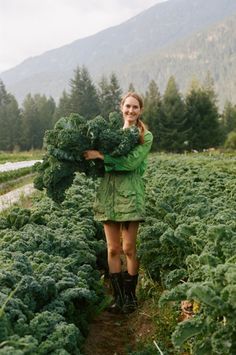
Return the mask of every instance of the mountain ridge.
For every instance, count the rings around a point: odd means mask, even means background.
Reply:
[[[113,71],[117,73],[123,89],[131,82],[141,91],[145,91],[144,82],[147,86],[148,80],[141,80],[138,70],[133,71],[132,66],[140,68],[140,63],[145,63],[146,77],[159,81],[158,73],[153,71],[153,64],[148,66],[151,56],[157,57],[165,51],[173,50],[182,41],[186,41],[200,31],[205,31],[218,23],[227,19],[232,13],[236,13],[236,2],[232,0],[171,0],[157,4],[126,21],[120,24],[101,31],[96,34],[76,40],[64,46],[51,50],[32,58],[28,58],[17,66],[0,74],[1,78],[9,89],[19,100],[23,100],[28,92],[34,93],[38,92],[53,96],[57,101],[64,89],[68,89],[69,79],[73,78],[73,72],[77,66],[85,65],[96,82],[101,78],[102,74],[108,75]],[[162,82],[167,80],[167,74],[160,76]],[[153,72],[153,78],[148,74]],[[142,81],[143,85],[137,83]]]

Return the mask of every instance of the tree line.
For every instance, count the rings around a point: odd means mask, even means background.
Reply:
[[[202,85],[195,78],[190,84],[189,90],[184,97],[179,90],[175,78],[171,75],[162,96],[155,80],[151,80],[146,91],[143,95],[144,103],[144,110],[142,118],[154,136],[153,151],[161,150],[169,152],[179,152],[195,150],[201,150],[226,144],[229,148],[236,148],[236,105],[226,101],[223,112],[219,113],[217,105],[217,99],[214,89],[214,84],[209,74]],[[75,69],[73,77],[70,81],[69,92],[63,91],[57,105],[52,97],[48,98],[44,95],[38,94],[26,96],[21,108],[13,95],[6,90],[4,83],[0,79],[0,150],[6,151],[38,149],[43,148],[43,139],[45,131],[52,128],[59,118],[67,116],[71,113],[78,113],[88,119],[93,118],[98,115],[108,118],[110,112],[119,110],[119,106],[122,94],[122,90],[115,73],[111,73],[110,77],[103,76],[97,86],[93,82],[87,68],[83,66]],[[126,91],[135,91],[134,86],[131,82]]]

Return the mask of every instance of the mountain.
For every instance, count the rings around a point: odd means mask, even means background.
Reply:
[[[181,91],[184,93],[188,90],[192,79],[196,79],[201,83],[203,83],[209,72],[214,80],[214,84],[215,90],[218,95],[218,104],[221,109],[227,99],[236,104],[236,14],[227,18],[227,19],[212,26],[206,30],[200,31],[186,39],[180,41],[164,49],[150,53],[135,63],[124,66],[119,78],[122,82],[132,71],[133,78],[133,82],[135,81],[136,87],[141,89],[146,86],[150,80],[154,78],[156,80],[161,91],[165,89],[167,81],[170,75],[174,75]]]
[[[102,74],[109,75],[111,71],[115,71],[125,91],[131,81],[139,91],[145,91],[150,79],[155,79],[162,90],[165,86],[169,76],[174,74],[181,89],[186,89],[187,84],[193,76],[199,77],[209,70],[212,74],[222,101],[226,97],[236,99],[232,73],[236,64],[234,59],[235,47],[235,30],[236,0],[170,0],[156,5],[123,23],[59,48],[51,50],[39,56],[27,59],[17,66],[0,74],[1,78],[9,91],[21,102],[28,92],[34,93],[38,92],[53,96],[57,101],[64,89],[68,89],[69,81],[73,76],[73,72],[77,66],[85,65],[95,81],[99,81]],[[220,91],[224,86],[224,93]],[[222,57],[224,65],[222,69]],[[225,85],[229,79],[229,85]]]

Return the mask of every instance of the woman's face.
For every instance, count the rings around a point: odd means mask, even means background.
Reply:
[[[121,105],[121,110],[123,115],[124,123],[125,126],[130,126],[136,124],[137,120],[138,119],[140,115],[142,110],[141,111],[140,105],[138,100],[131,96],[130,96],[126,98],[122,106]]]

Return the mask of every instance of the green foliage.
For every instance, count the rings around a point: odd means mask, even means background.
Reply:
[[[233,131],[229,133],[226,140],[224,145],[226,149],[232,150],[236,150],[236,131]]]
[[[24,167],[26,168],[16,169],[18,170],[13,170],[5,172],[1,172],[0,175],[0,184],[7,181],[8,183],[11,180],[30,174],[32,172],[32,168],[30,167]]]
[[[17,101],[13,95],[7,92],[5,87],[2,81],[0,79],[0,128],[1,126],[0,135],[0,150],[7,150],[11,151],[12,150],[19,145],[19,141],[20,119],[20,112]]]
[[[121,93],[122,93],[118,80],[114,72],[110,76],[110,81],[104,76],[103,75],[99,84],[99,90],[98,92],[99,98],[100,114],[107,119],[109,117],[109,113],[112,112],[119,112],[120,110]]]
[[[157,150],[159,144],[158,140],[159,136],[159,129],[162,112],[161,111],[161,98],[159,90],[155,81],[151,80],[149,85],[144,100],[144,110],[143,117],[144,121],[147,125],[149,130],[152,132],[153,136],[153,141],[152,150]]]
[[[43,144],[43,138],[45,131],[51,128],[52,126],[53,115],[55,110],[55,101],[51,98],[47,99],[45,95],[41,95],[37,94],[33,96],[30,94],[28,94],[25,99],[23,103],[23,107],[21,121],[21,131],[20,144],[21,148],[25,150],[34,149],[41,149]]]
[[[53,124],[55,124],[61,117],[65,117],[72,113],[70,96],[66,92],[65,90],[64,90],[61,97],[60,97],[58,105],[55,110],[53,117]]]
[[[186,97],[186,111],[188,134],[186,139],[187,141],[187,148],[189,149],[202,150],[206,148],[219,146],[220,140],[219,116],[217,106],[216,108],[214,93],[208,88],[192,88]]]
[[[41,190],[46,187],[48,196],[59,202],[63,201],[65,190],[72,184],[76,171],[82,172],[89,176],[97,177],[103,175],[104,171],[103,161],[97,160],[85,160],[83,155],[86,150],[93,149],[115,156],[127,155],[138,143],[139,137],[139,132],[136,126],[122,130],[120,115],[116,113],[110,115],[109,120],[105,120],[102,116],[98,116],[93,119],[88,120],[77,114],[72,114],[68,117],[62,118],[55,124],[54,130],[46,131],[44,142],[47,152],[42,163],[36,165],[35,168],[39,175],[34,179],[35,187]]]
[[[77,174],[73,185],[68,191],[68,196],[60,207],[47,198],[40,200],[31,210],[15,208],[6,216],[0,225],[0,354],[80,354],[80,349],[88,330],[88,322],[99,309],[104,301],[104,291],[97,268],[104,264],[106,253],[106,248],[102,230],[98,224],[94,222],[92,208],[95,184],[92,180],[81,175]]]
[[[236,347],[235,336],[236,282],[236,238],[236,205],[234,196],[236,191],[235,178],[235,158],[218,155],[212,156],[161,156],[152,158],[146,175],[147,207],[148,219],[140,231],[139,246],[140,261],[154,280],[160,280],[167,289],[162,295],[159,301],[160,307],[171,301],[178,304],[183,300],[189,300],[199,305],[197,310],[192,319],[180,322],[172,336],[172,341],[180,352],[187,343],[194,355],[211,354],[233,354]]]
[[[175,346],[177,347],[182,346],[183,343],[194,336],[195,336],[204,331],[203,325],[201,321],[199,319],[197,323],[195,320],[190,319],[178,324],[178,325],[175,331],[172,336],[172,340]]]
[[[14,207],[7,216],[7,218],[8,226],[11,228],[19,229],[29,222],[30,216],[30,210],[26,209],[22,209],[18,207]]]
[[[231,102],[227,100],[225,104],[224,109],[222,115],[222,123],[225,137],[226,136],[231,132],[234,131],[236,131],[236,106],[233,106]]]
[[[20,152],[16,151],[12,152],[4,152],[0,151],[0,163],[2,164],[8,162],[16,162],[28,160],[34,160],[41,159],[42,157],[43,152],[39,150],[33,150],[31,151],[26,151]]]
[[[161,108],[160,118],[158,128],[158,138],[157,136],[159,146],[162,150],[176,152],[182,152],[185,148],[185,143],[187,139],[186,118],[185,109],[185,105],[183,100],[180,94],[174,77],[173,76],[169,79],[163,98]]]
[[[70,113],[73,112],[83,116],[87,119],[95,116],[99,114],[99,106],[98,95],[95,86],[92,81],[89,73],[86,67],[84,66],[81,68],[77,67],[74,73],[74,77],[71,79],[70,84],[71,89],[70,92]]]

